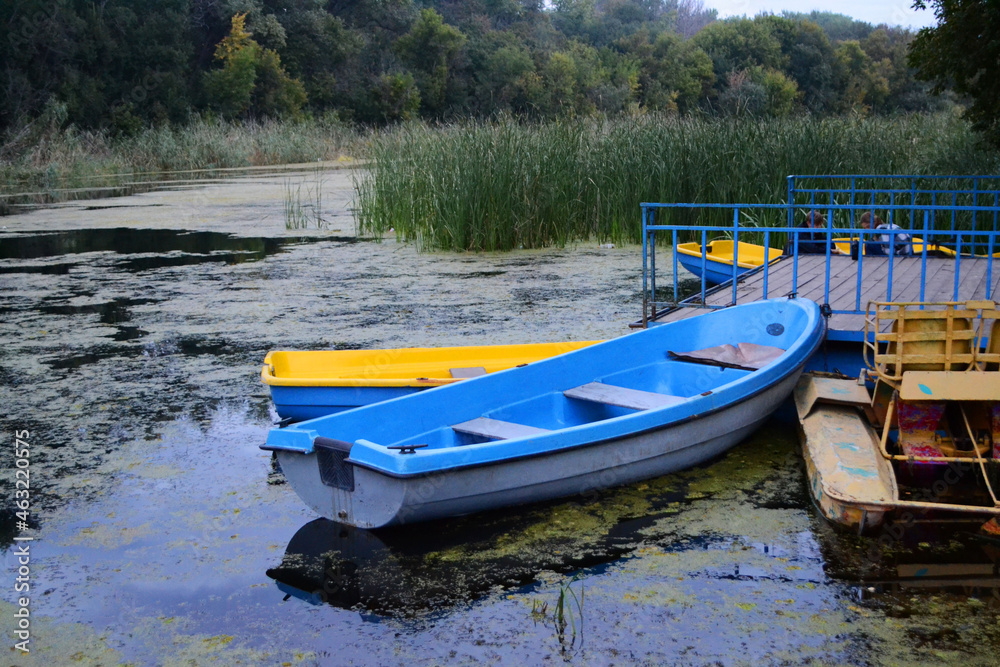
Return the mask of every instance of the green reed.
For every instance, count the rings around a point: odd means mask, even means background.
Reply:
[[[363,140],[362,134],[331,117],[299,121],[253,121],[231,122],[207,119],[195,119],[187,125],[148,127],[132,137],[114,137],[105,131],[81,131],[71,126],[64,129],[32,132],[30,127],[0,139],[0,215],[15,204],[39,204],[83,197],[129,194],[157,181],[219,176],[210,170],[314,162],[357,152]]]
[[[442,126],[410,124],[372,135],[369,142],[370,169],[356,178],[359,231],[379,237],[393,230],[398,237],[427,247],[461,250],[504,250],[559,245],[576,240],[638,242],[641,233],[640,202],[780,203],[785,201],[787,174],[911,173],[922,174],[997,173],[998,153],[980,147],[966,122],[947,115],[921,115],[880,118],[717,120],[642,115],[612,119],[562,120],[538,124],[502,119],[492,122],[463,122]],[[660,223],[732,225],[732,211],[678,210],[658,213]],[[775,224],[783,214],[757,213],[756,225]]]

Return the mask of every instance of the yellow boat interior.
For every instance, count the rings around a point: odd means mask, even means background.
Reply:
[[[761,245],[739,242],[738,247],[738,266],[742,268],[751,268],[762,266],[765,260],[765,247]],[[726,239],[716,239],[707,244],[706,259],[726,264],[732,265],[734,257],[734,244],[732,240]],[[695,242],[678,244],[677,249],[679,253],[700,258],[702,254],[701,244]],[[781,257],[783,253],[780,249],[767,248],[767,261],[773,261]]]
[[[406,348],[362,350],[304,351],[271,351],[266,355],[261,372],[262,382],[272,386],[341,386],[418,387],[437,386],[522,365],[591,345],[599,341],[427,348]]]

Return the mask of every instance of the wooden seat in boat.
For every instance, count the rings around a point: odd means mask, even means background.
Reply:
[[[459,424],[453,425],[452,429],[457,432],[482,437],[499,440],[545,434],[550,432],[549,430],[526,425],[483,417],[479,417]]]
[[[638,390],[595,382],[591,382],[562,392],[566,397],[639,410],[644,410],[663,407],[676,404],[686,400],[686,398],[660,393]]]

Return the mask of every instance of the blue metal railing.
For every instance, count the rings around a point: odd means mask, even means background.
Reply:
[[[689,307],[720,308],[739,302],[739,276],[752,268],[740,265],[739,244],[750,236],[768,249],[775,239],[786,240],[786,253],[791,255],[792,269],[791,292],[798,292],[800,248],[803,234],[820,236],[805,240],[823,245],[824,265],[823,303],[830,303],[832,256],[839,253],[832,244],[833,238],[857,239],[859,244],[853,307],[834,307],[831,312],[841,314],[864,314],[868,299],[861,296],[876,286],[888,301],[893,297],[893,273],[900,256],[889,251],[886,276],[878,279],[864,273],[865,253],[861,248],[870,247],[876,237],[919,234],[924,243],[914,244],[920,251],[912,256],[920,258],[919,297],[925,301],[928,256],[943,251],[953,255],[953,300],[991,297],[994,256],[1000,248],[1000,232],[988,230],[938,229],[938,221],[957,212],[991,214],[997,209],[985,206],[940,206],[899,204],[875,207],[892,224],[901,218],[909,218],[911,226],[893,230],[861,228],[854,224],[855,214],[873,209],[867,205],[833,204],[817,205],[814,210],[826,212],[826,228],[816,229],[779,224],[782,219],[792,220],[796,207],[782,204],[669,204],[645,203],[641,205],[643,232],[643,326],[663,311],[682,305]],[[699,290],[690,295],[681,291],[678,247],[683,239],[700,243],[700,276]],[[960,295],[964,254],[967,261],[976,248],[986,249],[985,295]],[[667,299],[658,299],[656,268],[656,233],[668,233],[671,241],[673,286]],[[707,280],[711,266],[707,250],[709,241],[728,238],[734,242],[732,263],[724,266],[726,284],[713,288]],[[670,224],[671,214],[717,214],[731,210],[732,226]],[[756,272],[762,272],[762,298],[769,298],[771,262],[765,262]],[[707,296],[719,294],[721,290],[732,290],[729,302],[708,304]],[[848,226],[834,224],[838,218],[848,221]],[[774,224],[759,224],[764,219],[775,220]],[[916,220],[922,221],[919,227],[911,223]]]
[[[852,174],[848,175],[791,175],[787,177],[787,203],[800,207],[817,207],[826,204],[860,204],[876,207],[904,204],[947,208],[951,211],[950,228],[970,230],[996,230],[1000,215],[1000,175],[878,175]],[[962,213],[961,206],[985,207],[989,209],[984,215],[977,209]],[[918,223],[911,220],[911,227]]]

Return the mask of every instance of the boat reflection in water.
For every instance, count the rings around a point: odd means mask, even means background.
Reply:
[[[267,575],[275,580],[279,589],[289,595],[317,605],[327,602],[337,607],[352,608],[364,599],[377,597],[380,590],[400,591],[397,579],[403,578],[399,568],[390,566],[389,547],[371,532],[341,525],[325,519],[317,519],[303,526],[292,538],[280,565],[267,570]],[[381,570],[384,578],[379,586],[375,586],[374,570]]]
[[[944,600],[960,601],[974,598],[992,610],[1000,610],[1000,538],[978,533],[981,521],[955,521],[948,524],[919,520],[908,524],[888,524],[882,532],[867,538],[860,538],[828,525],[820,526],[818,536],[829,577],[850,584],[861,599],[868,599],[887,609],[905,609]]]
[[[616,560],[635,550],[640,530],[649,526],[657,516],[619,520],[609,531],[571,537],[554,529],[548,536],[534,534],[554,527],[538,521],[536,516],[488,514],[477,516],[478,521],[461,520],[434,523],[430,532],[425,524],[371,532],[320,518],[303,525],[290,540],[280,565],[265,572],[285,594],[317,605],[325,603],[347,609],[363,610],[381,616],[405,617],[467,603],[499,587],[509,589],[532,585],[541,571],[566,573]]]

